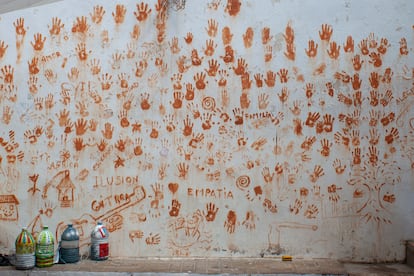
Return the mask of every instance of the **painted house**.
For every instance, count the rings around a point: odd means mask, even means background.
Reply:
[[[19,202],[15,195],[0,195],[0,220],[5,221],[17,221],[19,217],[18,208]]]

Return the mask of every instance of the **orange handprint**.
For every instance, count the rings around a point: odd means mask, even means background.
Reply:
[[[386,107],[394,97],[393,96],[392,90],[387,90],[383,96],[380,100],[381,105],[384,107]]]
[[[184,36],[184,39],[187,44],[191,44],[193,39],[193,34],[190,32],[188,32],[186,36],[185,38]]]
[[[266,78],[264,80],[268,87],[273,87],[275,86],[276,78],[277,74],[276,74],[272,71],[268,70],[266,74]]]
[[[376,48],[378,43],[377,40],[377,38],[374,33],[370,33],[370,34],[368,38],[369,48]]]
[[[225,63],[232,63],[234,60],[234,51],[231,45],[227,45],[225,48],[225,55],[221,57]]]
[[[294,116],[296,116],[300,115],[301,111],[302,105],[301,101],[297,100],[296,99],[293,103],[293,107],[291,107],[289,108]],[[283,88],[282,91],[283,93]],[[286,89],[287,91],[287,88]]]
[[[203,58],[201,58],[199,57],[197,49],[193,49],[191,53],[191,58],[192,64],[193,66],[197,66],[201,65]]]
[[[103,91],[108,90],[110,89],[113,82],[112,79],[112,75],[108,73],[103,73],[98,79],[101,83],[101,88]]]
[[[214,43],[214,40],[210,39],[208,40],[206,40],[206,48],[204,50],[205,55],[208,56],[212,56],[214,54],[215,50],[215,49],[217,46],[218,45]]]
[[[183,121],[184,125],[183,134],[185,136],[190,136],[192,133],[193,127],[194,125],[189,117],[189,115],[187,115],[185,119]]]
[[[344,146],[348,147],[350,142],[350,138],[347,135],[347,133],[344,129],[344,133],[338,132],[337,131],[334,135],[335,143],[339,144],[343,144]]]
[[[238,16],[236,15],[240,12],[241,2],[238,0],[228,0],[227,3],[225,11],[229,13],[230,16]]]
[[[273,56],[273,47],[271,45],[267,45],[265,46],[264,61],[266,62],[270,62],[272,60]]]
[[[281,102],[281,103],[285,103],[288,99],[289,95],[289,91],[287,87],[283,87],[281,91],[278,95],[278,97]]]
[[[356,147],[352,152],[352,157],[353,157],[352,161],[353,165],[357,165],[361,164],[361,149],[358,147]]]
[[[323,168],[319,165],[315,165],[314,170],[310,175],[309,178],[310,176],[310,181],[313,183],[317,182],[319,178],[323,176],[324,175],[325,175]]]
[[[10,65],[6,65],[1,68],[1,72],[2,76],[1,77],[3,80],[5,84],[13,84],[14,76],[14,68]]]
[[[350,35],[346,37],[348,38],[347,39],[345,44],[344,45],[344,52],[349,53],[355,52],[354,51],[354,41],[351,35]]]
[[[245,73],[248,63],[247,65],[244,58],[239,58],[237,62],[237,67],[233,67],[235,74],[241,76],[239,75],[243,75]]]
[[[92,75],[96,75],[100,73],[101,69],[100,62],[100,60],[95,58],[91,60],[88,65],[90,67],[91,73]]]
[[[377,148],[378,147],[370,145],[372,146],[369,146],[369,152],[368,156],[369,158],[369,162],[374,166],[376,166],[378,161],[378,157],[379,153]]]
[[[343,173],[345,171],[346,167],[346,165],[342,165],[341,160],[337,159],[336,158],[333,162],[333,166],[335,170],[335,171],[338,175]]]
[[[233,33],[232,35],[230,28],[227,26],[225,26],[222,30],[222,37],[223,45],[227,46],[228,45],[231,43],[233,37]]]
[[[171,103],[174,109],[180,109],[182,106],[182,102],[184,98],[184,94],[180,91],[174,91],[173,94],[173,102]]]
[[[205,113],[204,112],[202,116],[201,117],[202,123],[201,127],[202,125],[203,130],[207,130],[211,129],[212,125],[212,114],[209,112]]]
[[[380,54],[385,55],[387,50],[390,46],[387,39],[385,38],[381,38],[380,42],[380,46],[377,48],[379,49],[377,49]]]
[[[26,30],[24,26],[24,18],[21,17],[17,19],[13,24],[15,28],[16,35],[19,35],[24,36],[26,34]]]
[[[264,110],[267,109],[267,108],[269,104],[269,94],[262,93],[258,95],[258,106],[260,110]]]
[[[178,39],[177,37],[173,37],[169,43],[170,49],[172,54],[178,54],[180,52],[180,48],[178,44]]]
[[[93,23],[94,22],[96,24],[100,24],[102,21],[103,17],[105,13],[103,6],[96,5],[95,7],[94,5],[93,13],[90,13],[90,15]]]
[[[134,154],[135,156],[139,156],[143,154],[142,144],[142,140],[143,141],[141,137],[140,137],[136,139],[134,149]]]
[[[74,146],[76,151],[82,151],[86,146],[86,144],[84,144],[83,139],[80,137],[76,137],[75,139],[74,137],[73,144]]]
[[[86,44],[84,43],[79,43],[78,45],[77,43],[76,49],[77,55],[80,61],[84,61],[88,58],[88,54],[91,52],[86,50]]]
[[[178,163],[177,167],[178,173],[178,177],[182,179],[186,179],[188,175],[189,167],[189,165],[188,164],[184,162],[179,162],[181,163]]]
[[[329,41],[333,32],[332,26],[331,26],[327,24],[322,24],[321,29],[319,32],[320,39],[324,41]]]
[[[313,95],[315,91],[314,86],[314,84],[312,83],[307,83],[306,86],[305,90],[305,94],[308,99],[312,99],[311,98]]]
[[[7,43],[6,45],[4,41],[0,41],[0,59],[4,57],[7,49],[8,47]]]
[[[125,18],[126,9],[124,5],[118,4],[115,7],[115,12],[112,12],[112,17],[114,18],[115,24],[122,24],[124,22]]]
[[[138,40],[139,36],[140,36],[141,30],[138,24],[136,24],[133,26],[132,33],[131,31],[130,35],[133,40]],[[117,20],[116,18],[115,21]],[[122,23],[121,21],[120,23]]]
[[[284,68],[282,68],[282,70],[281,68],[277,74],[279,76],[281,84],[282,83],[287,83],[289,78],[288,75],[288,70]]]
[[[406,38],[403,37],[403,39],[402,37],[399,43],[400,43],[400,55],[408,55],[409,52],[408,49]]]
[[[170,132],[174,131],[176,128],[176,123],[174,114],[169,114],[168,116],[167,114],[163,120],[164,123],[167,131]]]
[[[259,73],[258,73],[254,75],[254,77],[256,84],[257,87],[260,88],[263,86],[263,75]]]
[[[205,89],[207,82],[205,79],[206,78],[206,74],[203,72],[199,72],[201,73],[196,73],[193,78],[195,82],[195,85],[197,89],[201,90]]]
[[[368,45],[368,41],[367,39],[363,39],[359,44],[360,45],[358,45],[363,56],[364,55],[368,55],[369,53]]]
[[[294,31],[291,25],[291,22],[289,22],[286,27],[285,30],[285,34],[284,32],[283,36],[285,40],[286,44],[293,44],[295,36]]]
[[[296,60],[295,59],[295,47],[293,43],[288,43],[286,46],[286,50],[284,54],[286,58],[292,61]]]
[[[89,29],[89,25],[87,23],[87,18],[84,16],[80,17],[77,17],[76,20],[73,25],[72,30],[73,33],[80,33],[85,35]]]
[[[376,90],[371,90],[370,93],[370,105],[374,107],[375,107],[379,104],[378,91]]]
[[[228,233],[231,234],[235,232],[236,224],[237,220],[237,216],[235,212],[236,211],[230,210],[227,215],[227,219],[224,224],[224,226],[227,230]],[[228,0],[231,1],[233,0]]]
[[[244,92],[242,92],[240,98],[240,107],[243,109],[248,109],[250,105],[250,102],[252,101],[249,100],[248,93]]]
[[[120,122],[120,126],[124,128],[127,128],[130,124],[129,120],[128,119],[128,114],[127,110],[123,109],[122,108],[119,112],[118,119],[119,117]]]
[[[376,72],[371,72],[369,79],[371,87],[374,89],[377,89],[379,86],[379,74]]]
[[[252,87],[251,86],[252,80],[250,80],[250,74],[247,72],[246,72],[242,74],[241,79],[242,89],[243,91],[248,90]]]
[[[208,76],[215,77],[217,73],[220,65],[219,65],[217,60],[216,59],[212,59],[208,61],[209,68],[205,70],[207,72]]]
[[[159,122],[157,121],[152,121],[151,124],[152,126],[151,131],[149,136],[153,139],[157,139],[159,135]]]
[[[369,56],[371,59],[369,62],[375,66],[373,67],[381,67],[382,65],[382,59],[380,54],[375,52],[371,52],[369,55]]]
[[[102,130],[102,134],[104,137],[105,138],[109,140],[112,139],[112,135],[113,135],[114,128],[111,123],[107,122],[104,126],[104,130]]]
[[[83,118],[79,118],[75,123],[76,136],[77,135],[81,136],[81,135],[85,134],[88,128],[87,127],[87,120],[86,120]]]
[[[375,128],[370,128],[370,134],[369,139],[368,141],[370,145],[376,145],[378,144],[380,135],[379,134],[377,129]]]
[[[126,145],[126,141],[123,139],[118,139],[115,145],[114,146],[118,151],[123,152],[125,151]]]
[[[270,28],[268,27],[264,27],[262,30],[262,34],[261,32],[262,38],[262,44],[264,45],[268,43],[272,38],[272,36],[270,34]]]
[[[172,201],[171,211],[170,209],[169,214],[172,217],[177,217],[179,214],[180,209],[181,205],[181,204],[178,200],[174,199]]]
[[[337,43],[333,41],[334,42],[330,42],[329,46],[331,47],[327,50],[327,52],[330,58],[334,59],[338,59],[340,52],[340,47]]]
[[[209,19],[208,22],[208,27],[206,29],[208,36],[213,37],[215,37],[217,35],[218,27],[218,23],[217,21],[213,19]]]
[[[220,208],[216,207],[214,203],[211,202],[206,204],[206,212],[203,211],[203,214],[208,222],[214,221],[217,213],[219,209]]]
[[[195,96],[194,89],[193,85],[191,83],[187,83],[189,84],[186,84],[186,91],[185,98],[187,101],[191,101],[193,100]]]
[[[42,37],[42,34],[40,33],[36,33],[34,36],[34,42],[31,42],[31,44],[34,50],[37,51],[41,51],[43,49],[45,41],[46,41],[46,37]]]
[[[358,73],[355,73],[353,77],[351,79],[352,86],[354,90],[359,90],[361,86],[362,80],[360,78]]]
[[[244,118],[244,111],[243,111],[239,108],[235,108],[234,107],[233,112],[235,119],[234,121],[236,125],[242,125],[244,121],[243,116]]]
[[[150,94],[148,93],[141,93],[141,97],[140,106],[142,110],[149,110],[151,106],[151,104],[149,100]]]
[[[134,14],[136,18],[139,22],[141,22],[145,21],[148,17],[152,10],[149,7],[147,3],[141,2],[140,4],[136,4],[137,10],[138,11],[134,11]]]
[[[358,55],[355,55],[352,59],[353,67],[355,71],[359,71],[361,68],[364,61],[360,59],[360,55],[356,54]]]
[[[245,34],[243,34],[243,39],[244,45],[246,49],[250,48],[253,44],[253,42],[254,32],[252,27],[248,27],[246,30]]]
[[[302,120],[298,118],[294,118],[293,121],[293,130],[294,134],[298,136],[302,136],[303,135],[303,131]]]
[[[319,112],[313,112],[315,113],[310,112],[309,111],[308,116],[306,120],[305,125],[312,128],[313,126],[314,128],[315,124],[320,117],[320,116]]]
[[[387,129],[387,133],[388,133],[385,137],[385,141],[388,143],[386,144],[391,144],[397,139],[399,139],[399,133],[398,129],[397,129],[393,127],[392,128],[389,132],[389,134]]]
[[[305,51],[308,57],[311,58],[316,57],[317,53],[318,45],[314,40],[309,40],[308,45],[308,49],[305,49]]]
[[[61,21],[61,19],[57,17],[53,17],[52,20],[52,24],[51,28],[48,24],[49,29],[49,33],[51,36],[55,35],[55,36],[59,35],[64,26],[64,25]]]
[[[324,130],[329,133],[333,131],[333,123],[335,118],[330,114],[326,114],[323,116],[324,122],[323,120]]]

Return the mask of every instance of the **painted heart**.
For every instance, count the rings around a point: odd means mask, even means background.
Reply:
[[[177,189],[178,191],[179,184],[177,183],[169,183],[168,186],[169,189],[173,194],[176,193]]]

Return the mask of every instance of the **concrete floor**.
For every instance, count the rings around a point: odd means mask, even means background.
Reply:
[[[414,268],[399,263],[389,264],[362,264],[342,263],[336,260],[324,259],[300,260],[284,261],[268,257],[263,258],[213,258],[157,259],[153,258],[127,259],[109,259],[105,261],[94,261],[86,259],[74,264],[56,264],[48,268],[35,268],[25,271],[15,270],[14,266],[6,266],[0,267],[0,275],[62,275],[66,276],[71,275],[172,275],[205,275],[209,274],[244,275],[354,275],[414,275]]]

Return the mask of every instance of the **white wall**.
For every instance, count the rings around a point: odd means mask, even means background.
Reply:
[[[110,256],[253,256],[279,254],[290,254],[296,257],[341,259],[359,261],[391,261],[404,259],[404,240],[413,239],[412,199],[414,188],[411,179],[414,165],[413,98],[414,61],[412,57],[413,33],[413,3],[405,1],[242,1],[239,13],[226,0],[187,1],[184,9],[176,11],[171,5],[164,16],[156,8],[157,1],[148,1],[149,14],[147,20],[139,21],[134,14],[138,9],[136,1],[122,1],[126,11],[123,23],[115,23],[116,4],[111,1],[65,1],[45,6],[3,14],[0,19],[0,44],[6,51],[1,55],[0,202],[0,245],[11,251],[21,227],[26,226],[35,234],[47,224],[59,238],[67,223],[73,223],[81,232],[82,253],[88,253],[89,233],[97,221],[103,221],[110,230]],[[311,40],[319,46],[314,58],[307,53]],[[234,60],[229,62],[225,57],[228,44],[234,52]],[[206,73],[215,61],[219,67],[216,76]],[[40,33],[45,44],[35,51],[34,44]],[[325,27],[333,33],[324,41],[320,35]],[[270,28],[269,40],[262,41],[263,28]],[[214,52],[204,52],[210,40],[216,48]],[[61,27],[59,34],[50,32],[54,22]],[[254,32],[250,42],[244,38],[249,27]],[[208,32],[209,21],[217,25],[217,32]],[[338,57],[330,49],[335,41],[339,47]],[[22,23],[26,32],[18,34],[15,27]],[[355,56],[360,56],[362,67],[354,66]],[[92,15],[100,11],[104,12],[101,22]],[[348,35],[352,37],[354,47],[346,47]],[[244,76],[240,76],[239,63],[245,63]],[[232,33],[231,42],[226,40],[226,28]],[[256,75],[262,75],[263,85],[256,83]],[[368,46],[366,56],[361,46],[365,40]],[[194,36],[190,44],[185,39],[189,32]],[[201,64],[191,57],[195,49]],[[275,85],[270,84],[271,74],[275,74]],[[205,87],[196,82],[204,77]],[[134,35],[134,27],[139,29],[139,36]],[[174,37],[179,43],[174,52]],[[37,71],[31,66],[37,59]],[[287,79],[283,79],[283,70],[287,70]],[[148,65],[137,74],[143,63]]]

